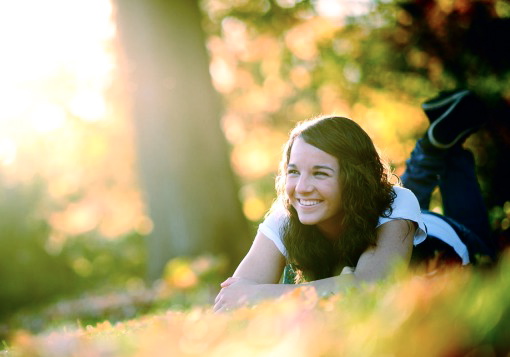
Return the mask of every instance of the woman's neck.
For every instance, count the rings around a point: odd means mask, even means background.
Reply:
[[[329,240],[336,240],[341,234],[343,230],[341,223],[341,216],[340,214],[330,218],[326,221],[319,223],[316,225],[319,231]]]

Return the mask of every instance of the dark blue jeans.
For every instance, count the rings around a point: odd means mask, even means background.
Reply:
[[[422,210],[428,211],[432,192],[438,186],[441,194],[445,219],[457,232],[470,251],[470,255],[479,253],[493,257],[493,252],[488,243],[490,238],[490,229],[487,210],[482,197],[475,171],[474,159],[472,153],[459,146],[446,150],[442,150],[431,147],[421,139],[417,143],[409,158],[406,162],[406,170],[401,178],[403,185],[415,194]]]

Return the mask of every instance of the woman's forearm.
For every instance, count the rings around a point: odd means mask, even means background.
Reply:
[[[327,296],[345,291],[352,287],[357,286],[359,282],[356,278],[355,274],[349,273],[351,274],[343,274],[336,276],[319,280],[314,281],[307,283],[297,285],[302,286],[312,286],[315,288],[317,295],[322,297]]]
[[[344,291],[354,286],[358,283],[354,274],[342,274],[338,276],[300,284],[276,284],[258,283],[244,278],[236,277],[229,278],[221,285],[222,289],[215,300],[214,311],[228,311],[229,309],[247,305],[252,305],[264,300],[275,299],[290,293],[300,288],[307,287],[314,289],[318,297],[324,297]]]
[[[323,297],[328,296],[345,291],[350,288],[358,285],[358,282],[354,274],[344,274],[315,281],[298,284],[261,284],[257,287],[260,291],[260,299],[267,299],[276,298],[287,294],[297,289],[304,287],[308,287],[313,288],[319,297]]]

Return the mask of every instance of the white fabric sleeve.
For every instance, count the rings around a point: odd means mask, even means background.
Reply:
[[[412,221],[418,224],[414,237],[414,246],[424,241],[427,235],[425,225],[422,216],[420,207],[417,199],[413,192],[405,188],[395,186],[394,189],[396,196],[392,206],[392,214],[388,217],[380,217],[378,224],[378,227],[387,222],[392,220],[403,219]]]
[[[451,246],[459,256],[462,260],[463,265],[470,263],[469,253],[467,248],[453,228],[446,221],[439,217],[429,213],[423,213],[423,219],[428,229],[428,234],[441,240]]]
[[[269,240],[273,241],[279,251],[286,257],[286,251],[281,235],[281,228],[283,227],[285,220],[285,210],[283,206],[280,202],[276,202],[273,206],[270,212],[266,217],[264,221],[260,224],[258,228],[258,232],[264,234]]]

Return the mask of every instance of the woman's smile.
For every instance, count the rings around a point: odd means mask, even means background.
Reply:
[[[321,201],[319,200],[301,199],[298,198],[297,201],[300,205],[307,207],[310,207],[315,206],[321,203]]]

